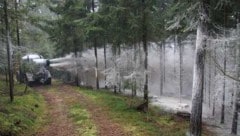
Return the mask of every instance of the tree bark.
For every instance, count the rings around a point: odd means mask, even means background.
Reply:
[[[119,80],[118,81],[118,85],[119,89],[118,87],[118,92],[121,93],[121,72],[119,67],[118,70],[119,74],[118,77]],[[121,55],[121,46],[119,43],[117,47],[118,47],[118,56],[120,59]]]
[[[208,0],[200,0],[199,13],[200,11],[200,18],[197,30],[196,45],[195,55],[194,66],[193,78],[192,101],[192,106],[190,122],[190,135],[193,136],[201,136],[202,130],[202,109],[203,93],[204,73],[204,65],[205,61],[204,61],[206,42],[207,42],[208,28]]]
[[[183,49],[182,51],[183,45],[182,45],[180,40],[178,37],[177,43],[178,41],[179,51],[179,58],[180,62],[179,67],[179,99],[181,104],[182,100],[182,96],[183,84],[183,66],[182,68],[183,62]]]
[[[173,50],[174,48],[173,53],[173,63],[174,67],[173,65],[174,69],[174,79],[176,76],[176,54],[175,56],[176,52],[176,48],[178,43],[177,42],[177,36],[175,36],[174,42],[174,46]]]
[[[214,93],[213,97],[213,101],[212,112],[212,116],[215,116],[215,111],[216,97]],[[217,68],[215,64],[214,66],[214,78],[216,78],[217,74]],[[214,50],[214,61],[216,58],[217,52],[216,54],[217,50],[216,52],[217,49],[215,45]],[[214,90],[216,93],[215,89],[216,91],[216,81],[214,81]]]
[[[76,86],[79,86],[78,61],[77,59],[78,58],[78,53],[76,48],[76,45],[75,45],[75,47],[74,47],[75,49],[74,49],[74,55],[75,55],[75,84]],[[76,43],[75,43],[76,44]]]
[[[107,64],[106,51],[106,44],[104,44],[104,65],[105,71],[107,68]],[[107,89],[107,79],[106,75],[104,75],[105,85],[105,89]]]
[[[98,59],[97,48],[96,37],[94,40],[94,45],[95,59],[95,64],[96,70],[95,68],[96,82],[96,88],[98,91],[99,87],[99,80],[98,67]]]
[[[133,58],[134,64],[133,62],[134,66],[134,71],[138,70],[137,69],[137,46],[138,45],[134,44],[134,54],[133,52],[134,56]],[[135,75],[132,80],[132,97],[136,96],[137,92],[136,94],[136,80]]]
[[[95,68],[96,66],[95,73],[96,78],[95,76],[96,80],[96,89],[99,90],[99,81],[98,66],[98,61],[97,46],[97,39],[98,38],[94,37],[94,47],[95,61]],[[92,5],[92,11],[94,14],[95,10],[95,5],[94,0],[92,0],[91,5],[92,3],[91,7]]]
[[[6,36],[7,48],[8,68],[9,84],[9,88],[10,100],[12,103],[14,99],[13,90],[14,86],[13,75],[12,57],[12,50],[10,40],[9,25],[8,19],[7,4],[7,0],[4,0],[4,8],[5,18],[6,32]]]
[[[164,62],[163,53],[163,43],[161,43],[160,46],[160,94],[162,97],[163,93],[163,89],[164,75],[164,67],[163,60]]]
[[[17,17],[16,22],[16,29],[17,41],[17,45],[20,46],[20,37],[19,26],[19,22]],[[19,4],[17,0],[15,0],[15,11],[17,14],[18,10],[18,6]],[[20,2],[20,1],[19,0],[19,2]]]
[[[240,99],[240,82],[236,81],[235,98],[234,104],[233,117],[231,132],[233,134],[237,134],[238,120],[239,105]],[[238,43],[236,53],[237,58],[236,65],[237,76],[239,79],[240,75],[240,60],[239,62],[240,56],[240,46]],[[238,35],[240,35],[240,26],[239,21],[237,25]]]
[[[221,119],[220,123],[223,124],[225,121],[225,101],[226,87],[226,77],[224,74],[223,82],[223,86],[222,99],[221,114]],[[226,64],[227,60],[226,55],[226,44],[224,44],[224,73],[226,73]]]
[[[165,42],[163,42],[163,79],[165,84],[166,80],[166,62],[165,64],[166,60],[166,49]],[[163,87],[165,85],[164,83]]]
[[[117,75],[118,77],[117,72],[117,52],[116,45],[113,45],[113,53],[114,61],[113,59],[114,63],[114,73],[115,71],[114,76],[114,92],[116,95],[117,91]]]
[[[208,81],[209,79],[208,88],[208,103],[209,105],[207,106],[211,107],[211,87],[212,73],[212,64],[211,51],[209,51],[209,58],[208,56],[209,60],[209,68],[208,66],[209,70],[209,76],[208,79],[209,77]]]
[[[146,5],[145,0],[142,0],[142,5],[143,9],[142,10],[143,14],[142,19],[142,31],[143,29],[142,38],[143,48],[145,56],[144,57],[144,62],[145,76],[144,91],[144,100],[146,104],[145,105],[144,109],[147,110],[148,110],[148,102],[149,104],[148,95],[148,54],[147,39],[147,31],[146,16]]]

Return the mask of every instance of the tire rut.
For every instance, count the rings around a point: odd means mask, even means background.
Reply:
[[[126,136],[131,135],[124,132],[121,126],[110,119],[107,112],[104,108],[100,107],[92,100],[86,97],[80,92],[75,91],[73,87],[68,85],[60,84],[56,84],[49,87],[40,87],[36,88],[45,98],[46,101],[49,108],[49,112],[47,116],[51,119],[49,123],[43,128],[42,132],[37,133],[36,135],[39,136],[75,136],[76,134],[76,127],[69,117],[67,115],[67,106],[65,101],[72,99],[77,100],[77,102],[81,105],[89,112],[90,116],[97,128],[98,133],[96,134],[99,136]],[[51,89],[55,89],[55,91],[48,91]]]
[[[66,85],[62,85],[64,86],[60,86],[61,89],[64,93],[69,94],[72,96],[73,96],[78,99],[81,105],[88,110],[91,115],[92,120],[93,120],[97,127],[98,131],[98,136],[125,136],[129,135],[125,133],[120,125],[112,121],[108,116],[107,112],[104,108],[100,107],[97,105],[91,100],[83,95],[79,92],[76,92],[73,87]]]
[[[70,119],[68,118],[66,110],[66,106],[63,101],[63,100],[58,94],[53,92],[48,92],[50,91],[40,88],[42,89],[38,89],[40,93],[44,96],[47,103],[48,107],[49,110],[47,114],[47,118],[50,119],[47,125],[40,131],[42,132],[37,133],[36,136],[74,136],[76,135],[74,125]]]

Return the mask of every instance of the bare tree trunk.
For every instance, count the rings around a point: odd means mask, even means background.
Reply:
[[[178,45],[177,40],[177,35],[175,35],[174,44],[174,49],[173,54],[174,52],[173,57],[174,61],[173,59],[174,69],[174,77],[176,77],[176,54],[175,56],[176,52],[176,47],[178,46],[177,43]]]
[[[183,84],[183,66],[182,68],[183,62],[183,50],[182,52],[183,44],[182,46],[181,42],[179,38],[177,40],[179,48],[179,58],[180,62],[179,69],[179,99],[181,104],[182,100],[182,96]]]
[[[226,86],[226,77],[224,74],[223,83],[223,88],[222,99],[221,114],[221,118],[220,123],[223,124],[225,120],[225,100]],[[227,60],[226,55],[226,43],[224,46],[224,73],[226,73],[226,64]]]
[[[8,62],[8,71],[9,81],[10,97],[10,101],[13,102],[14,98],[13,91],[14,83],[13,78],[13,74],[12,59],[12,55],[11,51],[12,51],[10,40],[9,28],[8,15],[7,8],[8,10],[7,5],[7,0],[4,0],[4,7],[5,17],[6,33],[7,50]]]
[[[18,17],[16,20],[16,29],[17,41],[17,45],[20,46],[20,39],[19,26]],[[15,0],[15,12],[18,12],[18,5],[20,1],[18,3],[18,0]]]
[[[104,44],[104,65],[105,71],[107,68],[107,64],[106,51],[106,44]],[[105,74],[104,76],[105,84],[105,89],[107,89],[107,79],[105,78],[107,78]]]
[[[119,94],[121,91],[121,73],[120,69],[118,69],[119,73],[119,78],[118,83],[119,89],[118,87]],[[121,55],[121,45],[120,44],[116,47],[118,47],[118,56],[120,59]]]
[[[207,76],[204,76],[204,83],[203,90],[204,88],[203,95],[203,102],[206,103],[207,99]],[[207,66],[208,65],[204,65],[204,75],[207,75]],[[206,58],[204,58],[205,62],[205,64],[207,63],[206,56],[207,58],[206,53],[204,57]]]
[[[192,99],[192,107],[190,121],[190,136],[201,136],[202,130],[202,106],[203,94],[204,74],[204,67],[205,63],[204,59],[205,53],[205,48],[207,43],[208,27],[208,0],[200,0],[200,4],[199,11],[201,15],[198,26],[197,31],[196,43],[195,58],[194,64],[193,81],[193,87],[192,94],[193,92]]]
[[[234,108],[234,102],[235,96],[236,92],[235,94],[237,88],[236,84],[237,86],[237,81],[234,80],[233,83],[233,90],[231,94],[231,108]],[[233,48],[234,52],[233,50],[234,54],[234,57],[233,55],[234,60],[234,64],[236,67],[237,63],[237,52],[236,48]],[[237,69],[236,70],[237,72]]]
[[[134,56],[133,58],[134,64],[134,71],[138,70],[137,69],[137,46],[138,45],[134,44],[134,54],[133,52]],[[135,76],[132,80],[132,97],[136,96],[136,79]]]
[[[95,68],[96,66],[95,72],[96,84],[96,88],[98,91],[99,87],[99,81],[98,66],[98,61],[97,46],[97,40],[95,36],[94,38],[94,47],[95,61]],[[92,11],[94,14],[95,10],[95,5],[94,0],[92,0],[91,5],[92,3]]]
[[[211,84],[212,76],[211,78],[212,74],[212,64],[211,51],[209,51],[209,58],[208,56],[209,60],[209,75],[208,79],[209,77],[208,81],[209,79],[208,88],[208,103],[209,105],[207,106],[211,107]]]
[[[166,49],[165,42],[163,42],[163,74],[164,84],[166,81],[166,62],[165,64],[166,60]],[[164,85],[163,84],[163,86],[164,86]]]
[[[76,66],[75,71],[75,85],[78,86],[79,86],[79,80],[78,67],[78,61],[77,63],[78,59],[77,61],[78,55],[77,51],[76,46],[74,51],[75,57],[75,68]]]
[[[142,10],[143,14],[142,21],[142,27],[143,31],[142,38],[143,48],[145,56],[144,59],[145,78],[144,89],[144,99],[146,104],[143,106],[145,106],[144,109],[147,110],[148,110],[148,102],[149,104],[148,95],[148,49],[147,45],[148,47],[147,42],[147,30],[146,15],[146,5],[145,0],[142,0],[143,9]]]
[[[163,43],[161,43],[160,46],[160,95],[163,95],[163,89],[164,75],[164,67],[163,64],[164,66],[163,62],[163,58],[164,60],[163,55]]]
[[[215,116],[215,108],[216,100],[216,96],[214,93],[213,98],[213,103],[212,112],[212,116]],[[217,74],[217,68],[214,64],[214,78],[216,78]],[[214,59],[216,59],[216,52],[217,48],[215,46],[214,51]],[[214,90],[216,90],[216,81],[214,81]]]
[[[94,40],[94,45],[95,59],[95,64],[96,70],[95,68],[96,82],[96,88],[98,91],[99,87],[99,81],[98,68],[98,56],[97,51],[96,38]]]
[[[238,120],[239,105],[240,97],[240,82],[236,81],[236,87],[238,87],[234,90],[236,91],[235,94],[234,109],[233,114],[233,118],[231,132],[233,134],[237,134]],[[240,60],[239,62],[240,58],[240,46],[238,43],[236,53],[237,58],[236,65],[237,76],[239,79],[240,75]],[[238,22],[237,26],[238,34],[239,36],[240,34],[240,28],[239,19]]]
[[[113,45],[113,50],[112,48],[113,53],[114,61],[113,59],[114,63],[114,73],[115,71],[114,76],[115,76],[114,79],[114,92],[116,95],[117,91],[117,61],[116,63],[117,59],[116,53],[117,55],[116,47],[117,46]]]

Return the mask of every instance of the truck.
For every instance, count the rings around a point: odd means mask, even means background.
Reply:
[[[22,57],[21,60],[19,71],[17,73],[17,80],[21,83],[25,83],[30,86],[31,86],[34,84],[40,84],[47,85],[51,85],[52,78],[51,74],[49,70],[50,62],[48,59],[44,59],[43,56],[40,55],[36,53],[30,53],[32,54],[28,54]]]

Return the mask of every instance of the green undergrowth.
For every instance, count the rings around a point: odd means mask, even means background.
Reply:
[[[103,107],[108,111],[110,118],[112,118],[115,122],[119,123],[126,132],[131,135],[138,136],[185,136],[187,131],[188,125],[188,121],[181,119],[179,119],[173,115],[161,111],[159,108],[155,107],[150,107],[150,109],[148,113],[144,113],[136,110],[136,106],[140,104],[141,100],[137,98],[132,99],[132,98],[126,96],[116,95],[108,91],[100,90],[102,91],[94,91],[87,89],[80,88],[76,89],[89,98],[90,98],[98,105]]]
[[[6,93],[2,93],[0,96],[0,135],[2,136],[13,135],[11,136],[20,135],[32,135],[43,123],[44,113],[46,110],[46,105],[43,97],[30,88],[28,88],[28,93],[24,94],[25,85],[20,85],[16,84],[15,87],[14,93],[15,95],[14,100],[11,104],[9,97]],[[0,82],[0,87],[3,88],[4,86],[3,82],[1,80]],[[7,92],[6,90],[2,90],[3,92]]]
[[[96,136],[97,134],[97,129],[95,125],[93,123],[91,119],[90,115],[87,110],[83,108],[80,104],[75,104],[71,106],[69,110],[70,116],[73,120],[76,125],[78,126],[76,130],[77,130],[78,134],[82,136]]]

